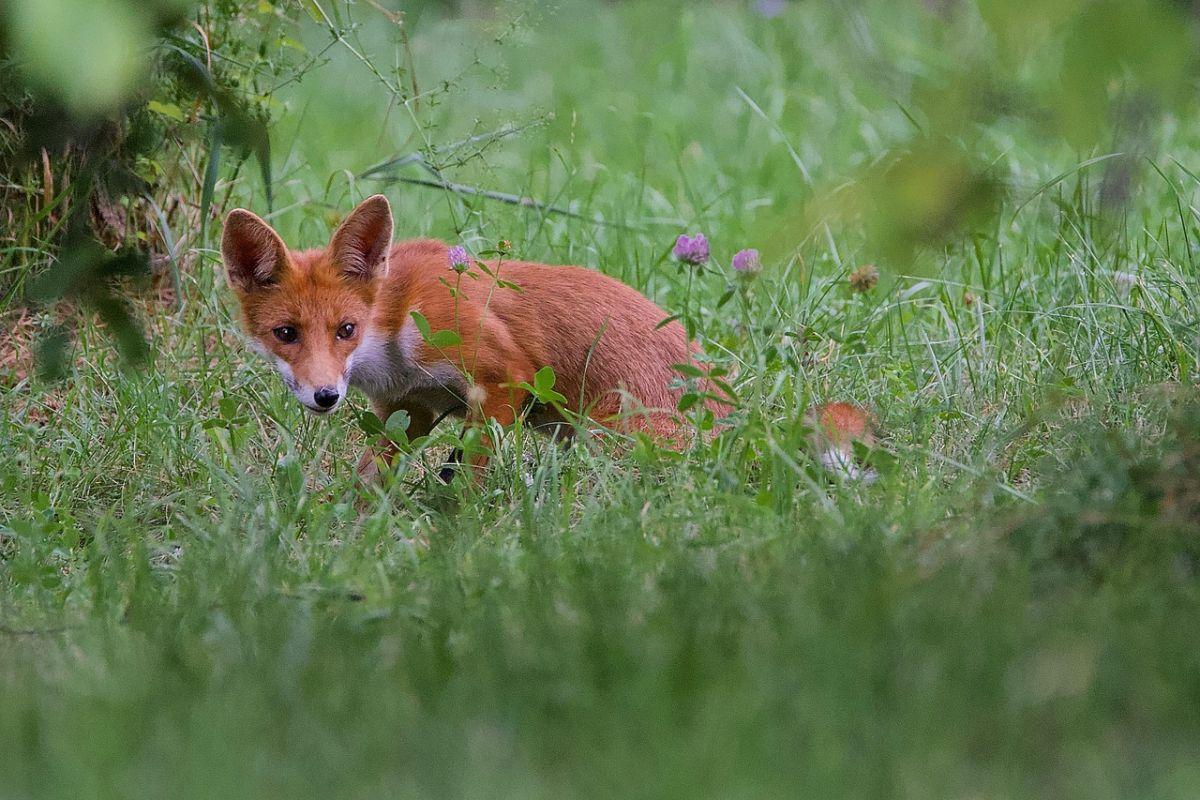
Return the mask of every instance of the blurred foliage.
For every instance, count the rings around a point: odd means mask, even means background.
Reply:
[[[1165,117],[1193,118],[1198,60],[1197,16],[1190,4],[1168,0],[1055,0],[1038,3],[1013,3],[1006,0],[953,1],[927,4],[923,29],[915,33],[936,54],[911,70],[911,86],[899,86],[907,76],[895,70],[911,53],[880,53],[875,64],[882,85],[899,100],[907,89],[908,101],[902,108],[914,127],[913,141],[867,169],[848,187],[842,183],[819,197],[808,213],[810,223],[828,219],[831,212],[842,221],[862,219],[886,265],[909,269],[920,246],[948,244],[964,232],[987,230],[1010,200],[1010,193],[985,141],[991,126],[1001,122],[1025,127],[1043,138],[1061,140],[1074,149],[1080,162],[1099,153],[1118,153],[1105,174],[1104,196],[1112,201],[1127,198],[1142,158],[1152,146],[1148,131]]]
[[[245,14],[240,3],[222,0],[195,8],[183,0],[17,0],[0,7],[0,174],[5,178],[0,192],[15,246],[4,250],[24,260],[24,269],[5,269],[4,293],[9,301],[26,289],[32,302],[88,308],[107,325],[126,360],[139,363],[149,352],[125,298],[128,284],[118,279],[147,274],[169,262],[178,302],[178,254],[170,224],[178,217],[202,227],[209,213],[223,147],[242,159],[257,157],[270,205],[270,152],[268,132],[272,85],[293,76],[304,48],[286,34],[286,17],[267,2],[258,3],[254,13]],[[44,370],[55,374],[70,335],[67,325],[57,324],[42,342]],[[52,256],[52,267],[37,256],[44,252]],[[204,163],[202,174],[189,165]]]
[[[1010,534],[1018,549],[1038,564],[1056,571],[1077,571],[1103,581],[1143,580],[1152,576],[1193,583],[1200,574],[1200,543],[1195,534],[1200,528],[1200,408],[1191,392],[1175,411],[1166,437],[1155,446],[1149,446],[1145,438],[1120,429],[1092,431],[1066,471],[1061,474],[1041,506],[1017,517]]]

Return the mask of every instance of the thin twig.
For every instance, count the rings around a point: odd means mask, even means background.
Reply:
[[[434,154],[452,153],[468,145],[482,143],[486,146],[509,136],[546,124],[546,118],[543,117],[521,125],[507,124],[497,129],[481,134],[477,134],[455,142],[433,148]],[[433,169],[421,152],[415,152],[392,158],[371,167],[358,174],[359,180],[378,176],[379,173],[393,171],[413,163],[421,163],[429,169]],[[482,146],[476,153],[482,153]],[[465,161],[455,165],[461,166]]]
[[[597,217],[591,217],[560,207],[546,204],[529,197],[489,190],[443,180],[436,180],[399,176],[378,179],[386,183],[402,183],[440,189],[456,194],[467,196],[475,196],[580,220],[604,226],[644,232],[644,227],[618,222],[610,221]]]

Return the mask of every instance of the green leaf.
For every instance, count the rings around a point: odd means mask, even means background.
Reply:
[[[680,412],[685,412],[696,405],[701,400],[701,395],[693,392],[689,392],[682,395],[678,401],[677,408]]]
[[[438,349],[444,349],[460,345],[462,341],[461,336],[456,332],[448,329],[444,329],[435,332],[430,336],[426,340],[430,345]]]
[[[112,334],[116,342],[118,351],[129,365],[140,366],[148,360],[150,351],[142,330],[128,303],[125,298],[106,292],[94,294],[90,299],[90,305]]]
[[[388,418],[385,424],[385,428],[389,433],[404,432],[409,428],[411,421],[410,414],[405,410],[401,409],[392,413]]]
[[[568,401],[564,395],[553,389],[556,381],[556,376],[552,367],[548,365],[538,370],[534,376],[533,383],[522,383],[518,386],[527,390],[540,402],[546,404],[565,406]]]
[[[535,374],[533,384],[535,391],[539,394],[552,390],[556,382],[556,376],[552,367],[548,365],[541,367]]]
[[[159,101],[152,100],[147,103],[147,108],[151,111],[165,117],[178,122],[182,122],[186,119],[182,110],[176,104],[159,102]]]
[[[323,11],[315,0],[303,0],[303,4],[312,19],[319,24],[328,24],[328,19]]]
[[[52,380],[58,380],[65,376],[68,364],[67,352],[70,342],[66,329],[60,325],[55,325],[42,336],[38,343],[36,361],[39,372],[43,377]]]
[[[200,204],[200,212],[201,240],[203,242],[215,186],[219,172],[220,155],[222,140],[222,133],[221,122],[219,118],[213,118],[209,124],[208,158],[202,190]]]
[[[681,318],[682,315],[677,313],[678,314],[673,314],[660,321],[655,327],[655,331],[656,330],[660,329]]]
[[[428,342],[432,334],[431,328],[426,318],[418,311],[413,311],[409,312],[423,339]]]
[[[730,384],[724,380],[712,379],[712,383],[715,385],[726,395],[726,399],[734,403],[738,403],[738,396],[736,392]]]
[[[677,364],[672,364],[672,368],[686,377],[697,378],[702,378],[706,377],[705,372],[694,365],[679,363]]]
[[[856,460],[874,469],[883,476],[894,474],[898,466],[897,458],[892,454],[880,448],[874,448],[861,441],[854,441],[851,446]]]
[[[224,397],[219,401],[218,406],[221,418],[225,420],[231,420],[237,416],[239,408],[239,403],[234,397]]]
[[[372,438],[377,437],[383,434],[385,429],[382,421],[373,413],[368,411],[364,411],[358,415],[357,420],[358,426],[367,436]]]
[[[261,176],[263,183],[268,212],[273,211],[273,185],[271,163],[271,151],[269,134],[264,124],[255,152],[255,156],[259,163]]]
[[[401,409],[392,413],[388,418],[384,426],[384,431],[388,438],[394,441],[401,442],[408,442],[407,431],[411,423],[411,419],[409,413],[405,410]]]

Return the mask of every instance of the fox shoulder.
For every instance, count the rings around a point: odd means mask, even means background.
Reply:
[[[415,238],[395,242],[391,248],[390,257],[393,262],[410,263],[432,270],[445,271],[449,270],[449,245],[442,241],[430,238]]]

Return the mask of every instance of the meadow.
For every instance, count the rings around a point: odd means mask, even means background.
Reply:
[[[1197,257],[1200,137],[1190,105],[1167,107],[1085,145],[959,80],[958,60],[991,41],[969,4],[797,3],[562,1],[488,4],[378,3],[241,4],[236,12],[277,33],[270,49],[230,54],[208,23],[237,3],[206,2],[180,35],[243,69],[271,111],[270,199],[257,161],[228,156],[209,174],[187,147],[166,140],[153,171],[183,209],[146,242],[170,266],[129,293],[148,345],[145,363],[130,367],[96,315],[19,300],[54,258],[8,228],[0,401],[0,798],[627,797],[1194,798],[1200,796],[1200,314]],[[265,215],[291,245],[320,246],[353,203],[378,191],[391,200],[398,237],[423,236],[608,272],[690,319],[713,362],[729,369],[740,401],[725,430],[679,454],[642,440],[561,447],[517,427],[503,436],[484,481],[438,482],[435,467],[464,430],[450,421],[376,486],[361,487],[353,469],[375,426],[360,395],[328,419],[307,415],[264,361],[245,348],[218,253],[221,214],[240,205]],[[808,453],[805,409],[825,400],[852,400],[871,409],[882,432],[873,482],[838,480]],[[1016,93],[1073,109],[1053,38],[1020,71]],[[38,338],[64,317],[74,326],[61,378],[38,370]],[[695,275],[670,258],[676,235],[697,232],[712,240],[713,260]],[[765,269],[752,281],[733,275],[734,252],[759,248]],[[294,80],[269,73],[274,53],[305,65]]]

